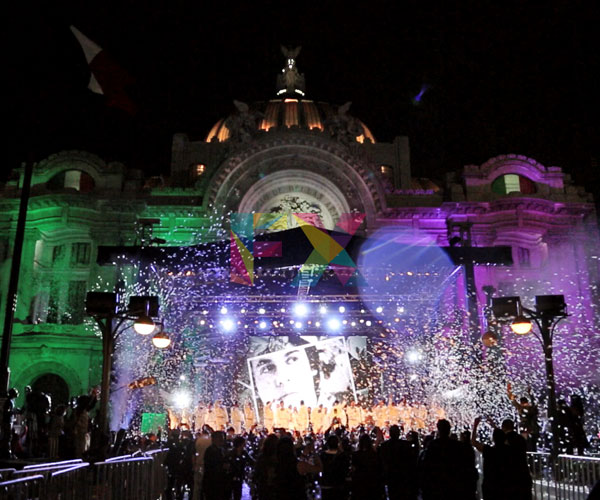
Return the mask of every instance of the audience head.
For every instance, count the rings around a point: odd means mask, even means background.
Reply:
[[[501,430],[505,432],[505,433],[512,432],[515,430],[515,426],[513,421],[510,419],[505,419],[504,421],[503,419],[501,426]]]
[[[332,450],[337,450],[339,445],[339,441],[337,436],[335,435],[330,435],[328,438],[326,443],[327,449]]]
[[[400,429],[398,425],[392,425],[389,429],[390,440],[391,439],[399,439],[400,435]]]
[[[451,429],[451,425],[449,421],[445,419],[441,419],[437,421],[437,426],[438,436],[441,438],[448,438],[450,435]]]

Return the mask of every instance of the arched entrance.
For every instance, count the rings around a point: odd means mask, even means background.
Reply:
[[[65,380],[61,377],[53,373],[45,373],[35,379],[31,385],[34,392],[35,390],[49,395],[51,398],[53,408],[60,404],[68,404],[70,394],[68,386]]]

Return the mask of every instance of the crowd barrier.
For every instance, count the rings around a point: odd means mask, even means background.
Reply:
[[[143,454],[116,457],[94,465],[78,460],[29,465],[20,470],[0,469],[0,499],[13,500],[38,499],[59,500],[155,500],[162,497],[167,483],[166,470],[164,466],[167,450],[152,450]]]
[[[600,479],[600,458],[570,455],[560,455],[554,460],[549,453],[533,452],[528,452],[528,461],[533,483],[533,500],[586,500],[591,489]]]

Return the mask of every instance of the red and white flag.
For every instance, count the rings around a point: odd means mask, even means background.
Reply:
[[[133,83],[133,79],[128,73],[109,57],[109,55],[99,46],[83,34],[73,26],[69,27],[82,47],[87,62],[91,71],[91,75],[88,87],[92,92],[103,95],[107,98],[107,105],[121,109],[133,116],[137,110],[135,103],[129,97],[126,92],[126,87]]]

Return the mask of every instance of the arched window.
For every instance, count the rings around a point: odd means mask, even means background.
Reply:
[[[517,174],[506,174],[498,177],[492,183],[492,192],[499,194],[507,194],[515,192],[526,194],[532,194],[536,192],[536,188],[535,183],[528,178]]]
[[[92,177],[85,172],[78,170],[65,170],[55,175],[46,185],[48,189],[55,191],[59,191],[67,188],[74,189],[82,193],[86,193],[90,192],[94,189],[95,183]]]

